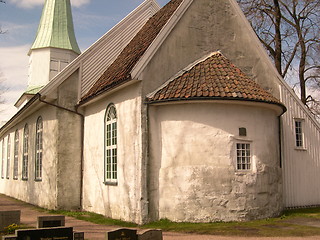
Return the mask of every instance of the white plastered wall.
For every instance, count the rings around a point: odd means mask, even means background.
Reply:
[[[5,146],[7,146],[7,139],[9,135],[11,140],[10,157],[10,166],[9,179],[6,178],[6,167],[5,168],[5,177],[0,179],[0,193],[7,195],[32,204],[49,209],[56,209],[56,147],[57,125],[55,118],[56,114],[54,109],[43,107],[17,124],[11,129],[3,135],[5,140]],[[39,116],[41,116],[43,120],[43,148],[42,171],[42,181],[35,181],[35,147],[36,123]],[[23,145],[24,128],[26,124],[28,124],[29,130],[29,135],[28,180],[22,180],[22,167]],[[16,129],[19,133],[19,144],[18,167],[18,180],[13,180],[14,157],[14,138]],[[7,154],[5,151],[5,164],[3,165],[7,166]],[[7,152],[7,147],[4,148]]]
[[[89,105],[85,108],[84,141],[84,150],[83,203],[83,209],[87,211],[99,213],[111,218],[134,222],[141,222],[140,200],[141,184],[141,107],[140,84],[137,83],[116,92],[93,104]],[[104,184],[104,120],[107,107],[111,103],[115,105],[117,113],[117,126],[118,179],[117,186],[108,185]]]
[[[280,166],[278,120],[277,114],[266,105],[260,104],[238,105],[235,100],[225,105],[222,100],[214,103],[193,103],[189,101],[182,104],[174,104],[150,106],[149,112],[150,120],[150,151],[149,186],[150,215],[153,220],[165,218],[175,221],[207,222],[216,221],[229,221],[255,219],[271,217],[280,213],[282,209],[282,182]],[[236,142],[251,143],[252,170],[245,172],[235,170],[236,164]],[[247,137],[239,137],[239,130],[242,126],[247,129]]]

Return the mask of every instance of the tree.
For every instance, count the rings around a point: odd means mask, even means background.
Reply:
[[[5,101],[3,97],[3,95],[6,89],[5,88],[3,84],[4,78],[3,79],[3,75],[0,71],[0,114],[3,109],[1,106],[5,103]]]
[[[320,0],[237,0],[254,29],[258,37],[273,59],[275,67],[281,76],[292,84],[292,78],[296,78],[299,80],[293,84],[298,83],[299,87],[301,101],[313,111],[319,109],[320,104],[315,95],[307,95],[307,90],[320,89]]]
[[[0,27],[0,34],[3,34],[4,32]],[[0,0],[0,3],[5,3],[5,1],[4,0]]]

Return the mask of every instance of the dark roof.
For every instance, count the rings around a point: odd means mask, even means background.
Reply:
[[[161,9],[152,17],[148,21],[131,41],[124,49],[113,63],[109,67],[88,92],[81,100],[83,102],[92,98],[127,81],[131,80],[130,72],[154,40],[164,26],[176,10],[180,4],[181,4],[182,0],[172,0]]]
[[[162,87],[147,97],[147,102],[157,102],[181,100],[208,99],[244,100],[255,101],[278,104],[284,107],[278,99],[258,85],[258,84],[243,73],[239,68],[234,65],[225,57],[221,53],[217,52],[209,56],[205,59],[191,67],[180,75],[169,81]]]

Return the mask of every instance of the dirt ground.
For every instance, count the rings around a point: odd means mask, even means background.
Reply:
[[[31,205],[22,202],[0,194],[0,211],[15,210],[21,210],[21,223],[29,226],[36,227],[37,223],[37,217],[40,216],[50,215],[40,211],[36,208]],[[270,238],[242,237],[238,237],[230,236],[232,237],[219,236],[207,235],[187,234],[167,232],[163,232],[163,239],[166,240],[231,240],[235,239],[240,240],[253,240],[257,239],[266,240],[284,240],[282,239],[291,240],[301,240],[318,239],[320,240],[320,236],[304,237],[292,237],[288,238],[274,237]],[[66,217],[66,226],[73,227],[74,231],[85,232],[85,239],[96,240],[105,239],[105,232],[110,231],[117,229],[119,227],[106,226],[95,224],[88,222],[75,219],[76,218]],[[320,221],[311,221],[307,222],[301,218],[301,225],[306,225],[311,226],[320,227]]]

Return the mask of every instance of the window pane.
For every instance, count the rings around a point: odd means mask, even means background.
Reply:
[[[112,105],[110,106],[109,106],[106,112],[105,123],[105,153],[106,151],[105,160],[105,181],[107,182],[111,180],[116,180],[117,178],[117,118],[116,111],[115,107]]]
[[[241,143],[237,143],[236,145],[237,159],[237,165],[236,165],[238,170],[250,170],[251,168],[251,157],[250,148],[250,144]]]
[[[37,180],[41,180],[42,178],[42,151],[43,153],[42,144],[43,126],[43,122],[41,117],[39,117],[37,121],[36,130],[36,151],[35,170],[35,179]]]

